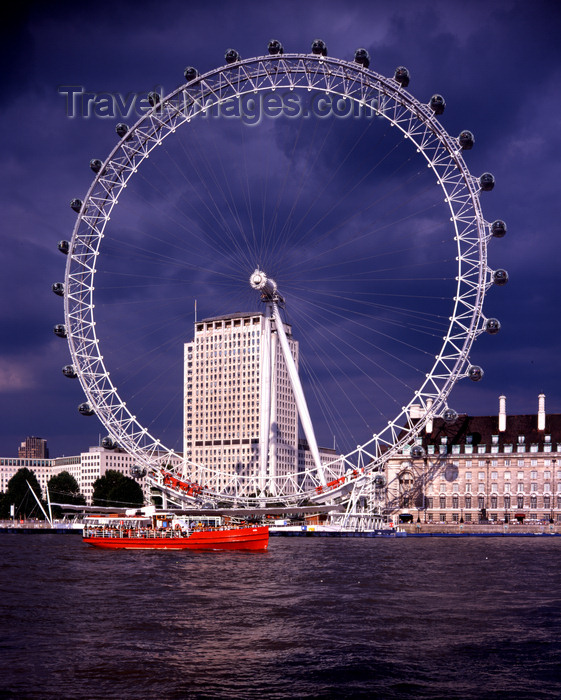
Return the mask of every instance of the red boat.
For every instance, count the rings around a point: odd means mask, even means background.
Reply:
[[[95,547],[109,549],[206,549],[263,551],[268,548],[269,530],[267,526],[234,526],[221,524],[221,519],[216,517],[177,518],[170,514],[157,514],[150,517],[125,517],[118,515],[95,516],[86,518],[83,539],[85,543]]]

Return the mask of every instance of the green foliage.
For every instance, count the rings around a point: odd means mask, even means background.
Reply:
[[[142,490],[138,483],[133,479],[125,476],[122,473],[115,470],[107,470],[104,476],[97,479],[93,485],[93,505],[98,506],[132,507],[143,505],[144,499]]]
[[[44,519],[44,516],[35,499],[28,489],[30,485],[34,492],[41,500],[42,491],[34,472],[27,468],[20,468],[8,482],[7,489],[0,502],[0,514],[2,518],[10,518],[10,505],[15,504],[15,510],[16,518],[20,518],[35,517],[39,519]],[[43,506],[46,511],[46,505],[42,500]]]
[[[80,493],[78,483],[74,477],[66,471],[62,471],[57,475],[53,476],[48,482],[47,487],[49,492],[50,500],[53,501],[70,505],[86,505],[86,500],[84,495]],[[52,506],[53,516],[57,518],[61,516],[62,510],[58,506]]]

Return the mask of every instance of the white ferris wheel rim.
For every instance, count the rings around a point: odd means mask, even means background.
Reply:
[[[490,226],[483,217],[479,201],[480,183],[468,170],[457,138],[449,135],[428,105],[421,103],[398,83],[356,63],[314,54],[277,54],[242,60],[219,67],[181,86],[165,97],[133,125],[112,150],[94,179],[85,197],[74,228],[66,267],[64,289],[65,324],[72,362],[88,402],[113,439],[151,473],[156,473],[178,456],[175,451],[166,447],[141,424],[122,400],[105,365],[95,327],[94,299],[96,264],[105,229],[122,190],[150,152],[177,129],[204,112],[205,100],[210,94],[217,104],[248,94],[284,88],[292,90],[322,91],[363,104],[378,99],[379,113],[411,141],[432,170],[448,204],[457,250],[457,275],[453,311],[441,349],[423,383],[400,413],[381,430],[344,456],[344,462],[352,469],[359,467],[368,472],[379,470],[380,465],[420,434],[427,421],[447,409],[447,399],[457,380],[466,376],[470,350],[475,338],[484,331],[486,321],[482,310],[485,293],[492,283],[492,272],[487,265],[487,243],[491,235]],[[307,493],[298,490],[297,479],[294,474],[290,484],[297,490],[283,500],[301,500]],[[320,482],[310,469],[311,481]]]

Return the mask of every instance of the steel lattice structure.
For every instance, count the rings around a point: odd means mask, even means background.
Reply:
[[[430,105],[421,103],[396,80],[382,76],[359,63],[313,54],[277,54],[236,61],[194,78],[160,100],[125,133],[102,164],[80,207],[69,247],[64,284],[65,328],[73,366],[90,406],[114,440],[147,471],[154,484],[183,501],[191,499],[193,495],[179,492],[176,482],[164,484],[163,466],[181,462],[179,456],[143,427],[121,397],[106,366],[96,331],[94,295],[97,262],[112,210],[117,205],[122,192],[152,150],[207,109],[209,103],[218,104],[250,94],[280,90],[318,92],[351,100],[360,108],[375,105],[378,115],[396,127],[425,160],[442,190],[449,211],[457,255],[456,291],[449,325],[431,370],[410,401],[386,427],[344,456],[344,462],[357,479],[341,480],[329,490],[321,486],[319,477],[312,468],[305,475],[287,476],[277,490],[288,503],[297,503],[308,497],[317,501],[335,497],[364,482],[383,467],[384,462],[404,446],[411,443],[433,416],[442,415],[448,410],[448,398],[456,381],[470,374],[469,354],[474,341],[482,332],[496,330],[498,322],[483,315],[484,294],[496,279],[487,262],[487,243],[493,234],[481,211],[480,194],[485,187],[482,179],[471,175],[464,160],[460,139],[447,134]],[[341,475],[340,464],[324,467],[328,480]],[[224,500],[224,494],[205,492],[204,498]]]

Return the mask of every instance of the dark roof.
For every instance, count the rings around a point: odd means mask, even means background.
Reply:
[[[228,320],[232,319],[247,318],[257,316],[264,316],[263,312],[259,311],[253,312],[235,312],[230,314],[213,317],[206,318],[196,322],[199,323],[208,323],[218,321]]]
[[[499,444],[517,444],[519,436],[524,436],[526,444],[544,444],[544,435],[550,435],[551,444],[561,443],[561,414],[546,414],[545,423],[545,430],[538,430],[538,414],[522,415],[506,415],[506,429],[503,433],[499,431],[499,420],[498,415],[490,416],[470,416],[465,414],[459,416],[455,423],[447,423],[441,418],[434,419],[433,428],[431,434],[423,434],[423,444],[440,443],[442,437],[448,437],[447,444],[465,444],[467,435],[472,435],[472,444],[479,444],[490,445],[492,441],[492,436],[499,435]]]

